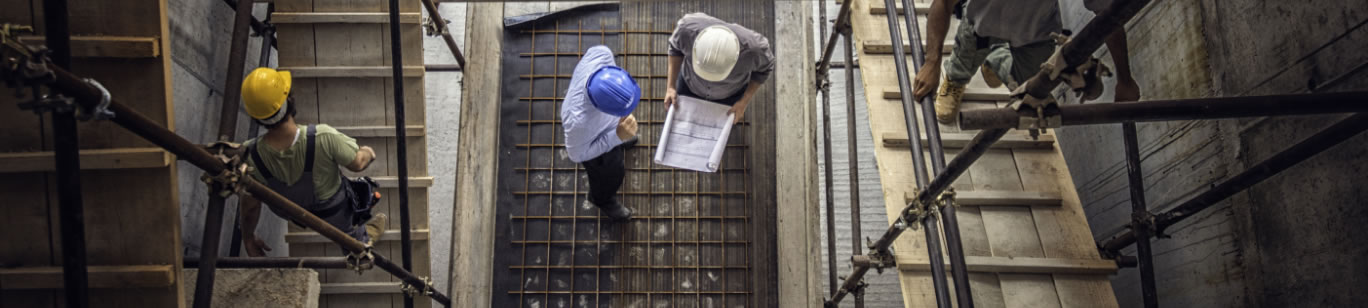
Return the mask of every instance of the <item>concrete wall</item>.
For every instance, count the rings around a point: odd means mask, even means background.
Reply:
[[[434,177],[434,185],[428,189],[431,263],[431,275],[438,290],[447,290],[449,277],[452,221],[455,191],[454,187],[459,126],[459,115],[463,72],[427,72],[425,76],[426,106],[429,174]],[[450,22],[449,29],[461,50],[465,52],[465,18],[468,6],[464,3],[440,3],[438,8],[441,16]],[[442,36],[424,36],[424,62],[429,65],[440,64],[457,64]]]
[[[1352,257],[1365,254],[1368,237],[1353,231],[1368,221],[1368,212],[1355,203],[1367,194],[1358,175],[1368,168],[1366,137],[1359,136],[1167,230],[1173,237],[1154,242],[1160,306],[1190,307],[1293,306],[1355,306],[1368,300],[1359,290],[1368,285],[1368,270]],[[1310,3],[1245,0],[1221,1],[1158,1],[1127,25],[1133,69],[1142,89],[1142,99],[1154,99],[1363,90],[1368,87],[1368,76],[1362,72],[1368,58],[1361,50],[1368,45],[1368,31],[1361,27],[1368,18],[1368,9],[1351,0]],[[1156,213],[1181,202],[1314,133],[1343,115],[1334,116],[1150,123],[1138,124],[1148,204]],[[1059,129],[1060,140],[1096,237],[1105,240],[1130,218],[1129,197],[1119,125],[1098,125]],[[1112,281],[1122,306],[1141,305],[1137,271],[1125,268]],[[1079,6],[1064,4],[1065,26],[1077,30],[1092,16]]]
[[[167,5],[170,33],[169,41],[172,59],[172,81],[176,130],[179,135],[195,143],[208,143],[216,140],[223,98],[233,22],[235,11],[221,1],[213,0],[169,0]],[[178,161],[179,195],[181,210],[182,241],[186,256],[198,256],[201,249],[205,210],[208,200],[207,187],[199,180],[203,172],[190,164]],[[264,210],[258,232],[273,250],[267,254],[274,256],[286,256],[288,251],[283,238],[285,221]],[[220,251],[227,255],[236,211],[236,197],[228,199]],[[249,37],[244,74],[259,64],[260,38]],[[238,141],[246,140],[249,116],[239,112]],[[265,18],[265,5],[257,5],[255,12],[259,20]]]

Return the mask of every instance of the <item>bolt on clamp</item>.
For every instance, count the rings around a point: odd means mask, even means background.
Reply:
[[[400,287],[402,292],[409,298],[413,298],[419,296],[429,296],[434,293],[432,285],[433,285],[432,279],[429,277],[420,277],[424,284],[421,287],[415,286],[406,281],[401,281]]]
[[[102,92],[100,102],[93,107],[89,108],[78,108],[77,118],[84,121],[95,120],[104,120],[112,118],[116,115],[108,109],[112,101],[112,97],[110,93],[104,86],[94,79],[86,78],[81,80]]]
[[[362,251],[358,252],[350,252],[346,257],[346,268],[353,270],[359,275],[363,273],[366,270],[373,268],[374,264],[374,256],[372,252],[372,247],[366,244]]]

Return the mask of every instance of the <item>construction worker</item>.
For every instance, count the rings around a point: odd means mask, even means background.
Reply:
[[[677,22],[677,26],[669,40],[669,64],[664,102],[667,109],[677,101],[678,95],[684,95],[731,106],[729,113],[735,116],[734,121],[740,123],[751,99],[769,77],[773,69],[774,57],[767,39],[758,33],[733,23],[728,23],[702,13],[687,14]]]
[[[616,65],[613,53],[606,46],[594,46],[586,51],[576,67],[561,106],[561,119],[564,129],[564,139],[569,159],[583,165],[589,180],[588,201],[599,208],[605,215],[617,220],[630,220],[632,210],[618,202],[615,196],[625,177],[624,151],[637,143],[637,121],[631,114],[638,104],[641,94],[641,90],[631,75]]]
[[[943,123],[950,123],[956,120],[966,85],[977,71],[982,71],[985,82],[995,89],[1005,82],[1012,91],[1037,73],[1054,52],[1056,45],[1051,33],[1064,33],[1057,0],[934,0],[927,20],[928,26],[924,68],[916,74],[914,95],[919,99],[938,88],[935,106],[937,119]],[[1119,29],[1104,39],[1113,59],[1117,79],[1115,101],[1135,101],[1140,97],[1138,85],[1131,75],[1124,29]],[[942,81],[942,49],[952,11],[961,19],[950,58],[945,62],[946,70]],[[1098,12],[1110,6],[1111,0],[1084,0],[1086,9]],[[1088,96],[1094,99],[1101,89],[1098,82]]]
[[[298,125],[295,120],[296,107],[291,96],[291,73],[267,68],[257,68],[248,75],[241,86],[242,99],[246,113],[267,129],[266,135],[246,142],[246,160],[251,169],[250,174],[254,180],[262,183],[340,230],[369,245],[373,245],[385,229],[387,218],[384,213],[370,214],[379,196],[373,192],[375,185],[367,178],[355,180],[345,177],[341,172],[342,167],[355,172],[365,170],[376,157],[374,150],[367,146],[358,146],[354,139],[325,124]],[[261,204],[249,195],[243,195],[240,205],[240,218],[244,248],[249,256],[263,256],[272,249],[255,235]],[[290,217],[277,212],[280,217]],[[364,223],[364,229],[356,226]]]

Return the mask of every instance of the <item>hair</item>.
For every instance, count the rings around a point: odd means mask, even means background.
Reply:
[[[287,97],[286,110],[283,112],[286,112],[285,117],[279,121],[273,124],[267,124],[261,123],[258,119],[257,122],[263,126],[268,129],[274,129],[281,126],[282,124],[295,117],[297,110],[295,104],[292,97]]]

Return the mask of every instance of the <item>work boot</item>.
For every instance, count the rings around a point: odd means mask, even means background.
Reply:
[[[612,206],[601,207],[602,212],[607,216],[615,220],[620,221],[625,221],[630,219],[632,215],[632,210],[624,205],[615,202]]]
[[[375,213],[372,218],[365,223],[365,230],[369,238],[365,244],[373,246],[380,241],[380,239],[387,227],[387,215],[384,213]]]
[[[992,69],[986,64],[981,65],[981,73],[984,80],[987,85],[991,88],[997,88],[1001,87],[1003,83],[998,77]]]
[[[965,85],[945,79],[941,83],[935,103],[937,121],[947,124],[954,122],[957,117],[965,89]]]

